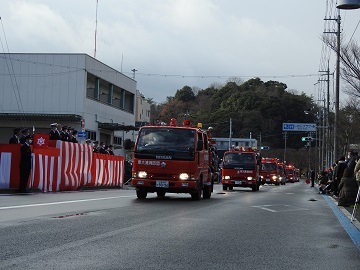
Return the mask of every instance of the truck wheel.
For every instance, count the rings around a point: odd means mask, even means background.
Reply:
[[[157,191],[157,196],[160,197],[165,197],[166,192],[164,191]]]
[[[226,191],[227,190],[227,186],[223,185],[223,190]]]
[[[252,186],[252,190],[253,192],[257,191],[257,186]]]
[[[208,199],[211,198],[211,193],[212,187],[210,186],[206,186],[203,191],[203,197],[204,199]]]
[[[137,198],[141,199],[145,199],[147,196],[147,192],[142,190],[137,190],[136,192]]]
[[[233,186],[229,186],[229,190],[233,190]]]
[[[200,200],[201,198],[202,190],[200,186],[197,191],[195,193],[191,193],[191,196],[192,200]]]

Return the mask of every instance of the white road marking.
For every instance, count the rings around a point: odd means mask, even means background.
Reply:
[[[66,201],[52,202],[48,203],[30,204],[26,205],[10,206],[0,207],[0,210],[14,209],[21,208],[33,207],[44,206],[54,205],[65,204],[76,203],[94,201],[107,200],[121,198],[134,197],[132,196],[117,196],[115,197],[110,197],[100,198],[88,199],[76,200]]]
[[[251,206],[254,207],[264,210],[272,212],[278,212],[278,211],[265,207],[266,206],[273,206],[271,205],[265,205],[261,206]]]

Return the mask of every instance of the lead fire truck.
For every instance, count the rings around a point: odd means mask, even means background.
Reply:
[[[213,155],[212,148],[213,141],[209,130],[203,130],[201,124],[195,127],[191,125],[189,120],[185,120],[182,126],[176,125],[176,119],[172,118],[169,125],[151,126],[142,127],[139,131],[135,145],[133,166],[132,173],[132,184],[136,189],[136,193],[138,198],[142,199],[146,198],[149,192],[156,192],[158,197],[164,197],[166,193],[190,193],[192,200],[199,200],[203,195],[203,198],[210,198],[213,191],[212,163],[211,156]]]
[[[261,183],[260,178],[261,162],[261,158],[260,154],[257,150],[247,149],[243,149],[241,146],[240,148],[227,151],[224,153],[222,171],[222,180],[223,190],[227,190],[228,187],[230,191],[235,187],[248,187],[252,188],[252,191],[258,191]]]

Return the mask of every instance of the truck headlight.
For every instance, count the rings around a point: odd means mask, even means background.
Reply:
[[[277,179],[277,176],[272,176],[272,179],[275,180]]]
[[[224,176],[225,181],[226,180],[230,180],[230,176]]]
[[[253,177],[249,176],[248,175],[247,180],[253,180]]]
[[[138,174],[138,178],[147,178],[147,172],[145,171],[138,171],[137,176]]]
[[[189,174],[187,173],[182,173],[179,175],[179,179],[182,180],[189,180]]]

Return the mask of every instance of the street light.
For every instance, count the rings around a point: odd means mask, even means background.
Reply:
[[[356,9],[360,8],[360,0],[339,0],[338,3],[337,8],[340,9]]]

